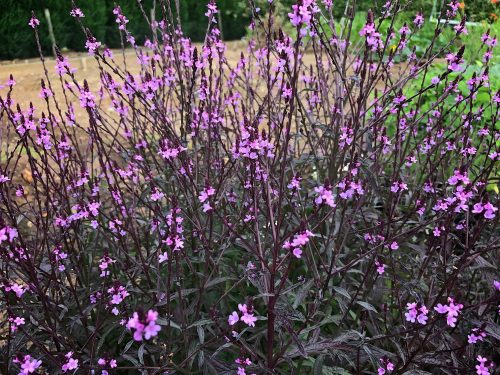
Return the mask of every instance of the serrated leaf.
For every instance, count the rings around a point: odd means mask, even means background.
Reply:
[[[125,346],[123,351],[122,354],[122,355],[126,353],[130,348],[134,342],[134,340],[130,340]]]
[[[362,301],[357,301],[357,305],[358,304],[364,308],[364,309],[378,313],[375,307],[372,305],[366,302]]]
[[[138,352],[138,357],[140,364],[144,365],[144,355],[145,345],[144,343],[139,347]]]
[[[176,329],[181,330],[181,327],[176,323],[172,320],[168,320],[163,318],[159,318],[156,320],[157,324],[158,324],[162,326],[168,326]]]
[[[295,297],[294,303],[293,304],[293,308],[296,309],[303,301],[307,295],[313,284],[313,280],[311,279],[300,288]]]
[[[339,294],[340,294],[345,297],[349,299],[351,298],[351,297],[348,291],[345,289],[341,287],[333,287],[333,290]]]
[[[213,279],[206,283],[205,288],[206,289],[207,289],[218,284],[222,283],[226,281],[235,280],[234,278],[230,277],[220,277]]]
[[[200,343],[200,344],[204,344],[205,336],[205,332],[202,326],[197,326],[197,331]]]
[[[314,363],[313,370],[313,374],[316,375],[322,375],[323,373],[323,368],[325,355],[321,355],[317,357]]]
[[[127,354],[123,355],[122,357],[125,359],[131,362],[134,366],[139,367],[140,365],[138,361],[134,358],[131,356]]]
[[[188,329],[191,328],[206,325],[211,324],[214,322],[210,319],[203,319],[194,323],[187,327]]]

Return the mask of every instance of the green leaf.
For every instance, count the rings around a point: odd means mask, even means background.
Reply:
[[[293,304],[293,308],[296,309],[303,301],[307,295],[313,284],[313,279],[311,279],[300,288],[295,297],[295,300]]]
[[[365,309],[373,312],[378,313],[375,307],[372,305],[366,302],[362,301],[357,301],[357,303]]]
[[[323,373],[323,368],[325,355],[321,355],[319,356],[318,356],[314,363],[313,370],[313,374],[316,375],[322,375]]]
[[[210,319],[203,319],[194,323],[187,327],[188,329],[194,327],[195,327],[206,325],[211,324],[214,322]]]
[[[144,356],[145,344],[143,343],[138,350],[138,357],[140,364],[144,365]]]

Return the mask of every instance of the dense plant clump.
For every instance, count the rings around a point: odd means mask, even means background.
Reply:
[[[151,37],[140,47],[129,29],[129,17],[118,4],[112,12],[124,46],[136,51],[136,66],[116,55],[86,27],[83,9],[74,7],[71,14],[81,26],[87,50],[100,67],[100,85],[92,88],[58,51],[55,81],[47,71],[40,88],[41,107],[16,105],[15,77],[10,77],[0,95],[1,144],[0,195],[0,308],[3,316],[0,360],[3,373],[152,374],[493,374],[499,362],[500,311],[498,177],[500,147],[498,114],[500,98],[489,73],[498,39],[489,31],[475,39],[476,51],[453,50],[457,39],[471,33],[456,0],[444,4],[430,44],[417,54],[412,42],[427,22],[418,11],[411,21],[395,28],[404,1],[391,0],[368,14],[360,30],[353,30],[356,9],[352,1],[341,20],[333,16],[334,0],[298,0],[287,10],[289,34],[274,25],[274,0],[257,7],[251,0],[253,37],[236,62],[228,59],[220,35],[217,4],[211,0],[205,8],[208,26],[204,44],[195,46],[183,33],[176,16],[175,2],[159,0],[162,20],[150,20],[138,0],[138,11],[149,21]],[[34,12],[25,26],[33,28],[40,51],[38,29],[42,22]],[[445,44],[433,43],[446,31],[453,30]],[[28,170],[20,171],[21,160],[27,160]],[[466,57],[478,55],[480,65]]]

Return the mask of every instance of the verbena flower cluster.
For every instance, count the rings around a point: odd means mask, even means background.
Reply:
[[[464,48],[454,48],[468,31],[456,0],[444,4],[434,38],[423,52],[412,47],[427,18],[414,13],[414,21],[396,27],[404,2],[390,0],[369,14],[360,29],[354,28],[355,2],[348,1],[343,19],[333,18],[334,1],[298,0],[285,14],[287,29],[278,28],[276,1],[251,2],[253,35],[235,59],[221,38],[217,3],[207,3],[207,33],[204,43],[196,44],[183,34],[173,2],[159,0],[157,5],[162,17],[154,20],[138,0],[138,9],[152,26],[148,40],[140,47],[127,27],[130,21],[119,6],[112,10],[125,48],[132,49],[134,61],[105,47],[86,26],[87,16],[76,6],[68,10],[86,37],[86,48],[100,70],[99,83],[93,86],[58,50],[54,69],[41,54],[45,75],[40,84],[41,105],[18,106],[15,77],[10,76],[0,95],[1,148],[0,181],[0,307],[3,318],[0,351],[2,374],[66,373],[223,374],[432,374],[493,374],[498,366],[500,290],[498,271],[500,240],[498,228],[499,122],[500,93],[490,88],[490,63],[495,57],[496,36],[486,33],[476,41],[479,65],[466,59]],[[37,14],[26,17],[41,53]],[[453,34],[444,46],[433,43],[450,28]]]

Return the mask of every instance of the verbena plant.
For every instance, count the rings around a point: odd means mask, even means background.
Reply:
[[[85,16],[75,6],[71,11],[87,36],[86,46],[100,68],[100,85],[92,88],[58,51],[55,81],[47,71],[41,85],[42,108],[16,106],[14,76],[1,93],[2,153],[0,180],[1,372],[7,373],[280,374],[492,374],[498,360],[499,328],[498,231],[499,92],[491,91],[488,72],[497,38],[486,31],[476,42],[484,61],[480,70],[464,59],[464,49],[451,53],[457,39],[468,35],[464,18],[457,26],[439,22],[425,52],[407,53],[425,20],[421,13],[397,30],[393,26],[406,3],[394,0],[368,14],[361,30],[354,32],[355,2],[347,6],[342,20],[332,18],[332,1],[299,0],[289,11],[290,36],[274,25],[274,2],[251,3],[255,35],[237,61],[227,60],[225,43],[220,39],[216,3],[208,3],[206,43],[195,45],[183,35],[174,4],[160,0],[161,20],[151,20],[138,0],[138,9],[151,25],[151,35],[144,48],[136,45],[119,5],[113,10],[125,47],[134,49],[138,64],[116,57],[85,28]],[[441,19],[460,19],[459,2],[452,0],[441,9]],[[451,28],[453,37],[437,48],[436,38]],[[38,21],[34,14],[29,21],[38,40]],[[26,160],[28,170],[20,171],[21,160]]]

